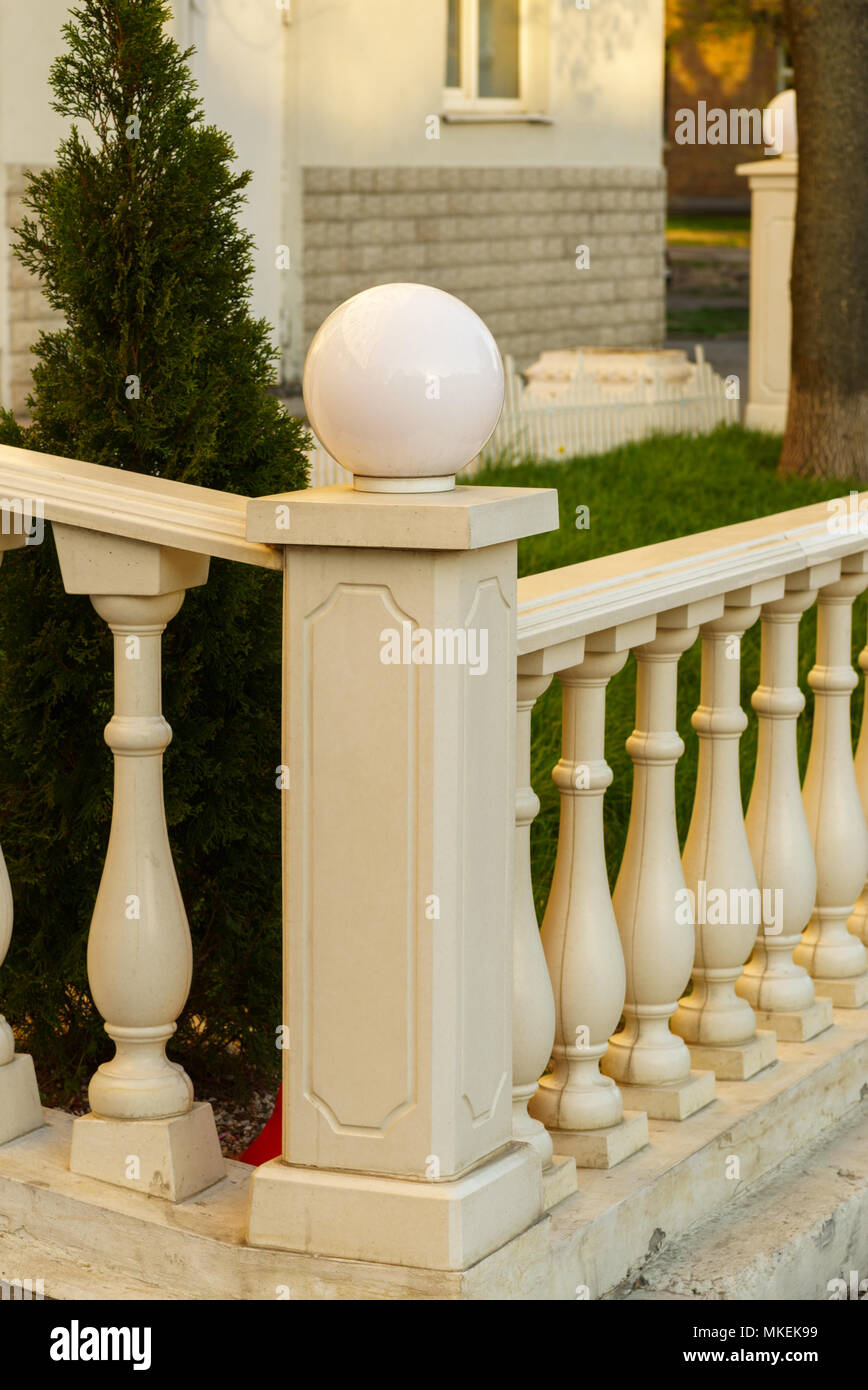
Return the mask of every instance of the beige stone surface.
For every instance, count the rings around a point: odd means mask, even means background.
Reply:
[[[603,837],[603,796],[613,774],[604,759],[605,697],[608,680],[624,666],[628,652],[616,633],[608,633],[602,641],[603,651],[584,651],[582,664],[559,669],[563,711],[561,756],[552,773],[561,798],[557,856],[541,933],[549,974],[555,985],[555,1030],[551,1070],[541,1077],[529,1108],[531,1115],[553,1131],[597,1131],[617,1127],[622,1117],[622,1098],[613,1080],[600,1074],[599,1065],[623,1010],[625,991],[625,965],[607,879]],[[568,1145],[562,1152],[579,1154]]]
[[[0,445],[0,477],[4,496],[36,500],[42,505],[45,520],[84,533],[78,544],[88,553],[80,563],[90,567],[101,547],[106,565],[114,554],[132,554],[122,543],[126,539],[162,546],[174,553],[172,566],[195,566],[194,556],[215,556],[282,571],[284,554],[275,547],[246,539],[248,497],[91,463]],[[171,571],[160,561],[164,578]],[[108,538],[102,544],[93,533]]]
[[[401,493],[364,493],[347,484],[336,485],[253,499],[248,504],[247,536],[250,540],[301,546],[363,547],[367,549],[412,550],[473,550],[515,540],[518,536],[556,529],[558,523],[557,494],[554,489],[509,488],[461,486],[446,492],[425,494],[419,497]]]
[[[728,1205],[667,1246],[606,1297],[626,1300],[684,1298],[703,1301],[823,1301],[852,1298],[853,1276],[858,1290],[868,1265],[868,1118],[863,1104],[761,1182],[749,1187],[734,1178],[735,1196]]]
[[[29,1054],[16,1053],[11,1060],[0,1067],[0,1146],[42,1126],[44,1121],[32,1058]]]
[[[814,977],[815,992],[820,999],[826,998],[830,1000],[834,1008],[862,1008],[868,1001],[868,972],[851,978],[832,980]]]
[[[89,1114],[74,1120],[69,1161],[72,1172],[175,1203],[182,1202],[221,1181],[226,1174],[210,1104],[197,1102],[187,1114],[163,1120],[109,1120]]]
[[[744,1043],[716,1046],[688,1043],[692,1066],[698,1070],[711,1070],[719,1079],[734,1080],[746,1080],[776,1061],[776,1036],[774,1032],[758,1032],[755,1037]]]
[[[556,1024],[556,1010],[552,984],[541,941],[534,900],[530,837],[530,826],[541,805],[531,783],[531,741],[533,705],[550,684],[551,676],[526,673],[519,661],[517,670],[515,839],[513,901],[513,1006],[512,1051],[513,1139],[533,1144],[542,1162],[546,1207],[552,1205],[551,1190],[559,1186],[554,1179],[552,1142],[542,1122],[528,1114],[528,1105],[551,1058]],[[572,1162],[573,1182],[576,1168]]]
[[[702,1071],[690,1071],[687,1076],[676,1081],[649,1085],[640,1085],[621,1082],[620,1086],[626,1107],[635,1110],[645,1110],[650,1118],[684,1121],[715,1099],[715,1076],[712,1070]]]
[[[549,1210],[577,1192],[577,1165],[574,1157],[559,1154],[553,1156],[551,1166],[542,1173],[544,1201],[544,1209]]]
[[[642,1112],[624,1114],[618,1123],[596,1130],[552,1130],[551,1135],[556,1154],[568,1154],[573,1157],[578,1168],[610,1169],[635,1154],[649,1143],[648,1116]]]
[[[831,510],[824,502],[781,513],[677,538],[523,577],[518,584],[518,652],[523,656],[546,647],[646,617],[673,614],[693,604],[692,622],[704,622],[723,611],[724,596],[744,586],[783,575],[796,586],[809,577],[815,587],[833,582],[847,557],[859,557],[865,548],[865,537],[855,528],[830,529]],[[696,604],[711,595],[719,595],[719,608],[700,612]],[[868,492],[853,501],[864,511],[868,509]]]
[[[69,1172],[68,1161],[72,1117],[46,1110],[46,1126],[0,1148],[0,1277],[44,1271],[48,1297],[100,1299],[198,1298],[461,1299],[575,1299],[580,1284],[596,1299],[646,1264],[650,1246],[659,1249],[715,1211],[725,1211],[739,1194],[858,1106],[868,1063],[868,1010],[838,1012],[834,1026],[807,1044],[780,1044],[781,1063],[744,1082],[718,1082],[718,1100],[683,1124],[649,1121],[650,1144],[612,1170],[582,1170],[579,1192],[463,1274],[328,1259],[245,1245],[251,1169],[229,1161],[225,1180],[177,1206]],[[726,1159],[733,1154],[741,1160],[738,1182],[726,1177]]]
[[[427,1269],[459,1271],[470,1267],[538,1220],[544,1208],[540,1162],[530,1145],[511,1145],[460,1177],[444,1182],[400,1179],[388,1176],[301,1167],[274,1159],[258,1168],[252,1180],[248,1242],[251,1246],[276,1247],[311,1255]]]
[[[513,874],[516,786],[515,537],[550,528],[557,519],[553,491],[464,488],[437,494],[370,494],[339,486],[260,500],[251,506],[248,536],[285,542],[283,759],[288,775],[283,831],[284,929],[284,1154],[257,1172],[252,1187],[249,1233],[253,1244],[439,1269],[466,1268],[534,1223],[543,1211],[542,1159],[529,1144],[512,1145]],[[485,669],[463,660],[383,662],[383,632],[465,631],[485,638]]]
[[[812,1005],[800,1010],[786,1011],[776,1011],[756,1010],[758,1029],[774,1031],[780,1040],[790,1042],[807,1042],[833,1025],[833,1004],[831,999],[818,998]]]

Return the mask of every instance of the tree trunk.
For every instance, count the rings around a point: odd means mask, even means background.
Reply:
[[[868,480],[868,161],[868,0],[784,0],[785,26],[795,73],[799,151],[798,197],[791,283],[792,315],[791,381],[788,416],[780,467],[782,472]]]

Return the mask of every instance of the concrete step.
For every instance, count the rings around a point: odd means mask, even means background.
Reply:
[[[69,1171],[72,1116],[45,1110],[45,1126],[0,1147],[0,1279],[42,1280],[46,1299],[140,1300],[163,1299],[274,1300],[290,1290],[292,1299],[553,1300],[600,1299],[625,1284],[618,1297],[695,1298],[828,1297],[827,1279],[853,1269],[868,1278],[868,1251],[855,1223],[866,1215],[847,1204],[865,1186],[865,1158],[843,1133],[868,1097],[868,1008],[834,1011],[834,1025],[805,1044],[778,1042],[778,1060],[745,1082],[717,1081],[716,1099],[685,1121],[649,1120],[650,1144],[611,1169],[581,1169],[578,1189],[519,1235],[466,1271],[428,1270],[248,1246],[246,1240],[251,1170],[243,1164],[227,1160],[225,1179],[177,1205]],[[758,1242],[759,1218],[736,1224],[745,1201],[791,1171],[798,1184],[787,1207],[788,1218],[818,1229],[822,1261],[787,1240],[788,1225],[770,1229]],[[677,1254],[705,1223],[721,1219],[722,1244],[709,1256]],[[840,1132],[845,1147],[819,1166],[831,1185],[817,1198],[816,1146],[835,1145]],[[742,1285],[753,1254],[765,1250],[770,1274],[750,1288]],[[656,1261],[676,1252],[676,1270],[667,1278],[655,1278]],[[793,1269],[805,1267],[802,1284],[785,1270],[791,1244]],[[732,1177],[732,1157],[740,1159],[738,1177]]]
[[[610,1170],[579,1172],[579,1191],[550,1212],[553,1274],[550,1297],[600,1299],[627,1280],[634,1280],[670,1242],[682,1239],[700,1223],[727,1210],[742,1188],[777,1172],[781,1164],[798,1156],[856,1109],[868,1094],[868,1008],[833,1011],[834,1026],[805,1043],[777,1042],[778,1061],[746,1081],[717,1081],[716,1100],[684,1121],[648,1120],[650,1145]],[[739,1159],[739,1179],[730,1177],[732,1155]],[[579,1271],[571,1291],[568,1286],[569,1272]]]
[[[868,1299],[868,1101],[864,1101],[835,1125],[762,1179],[747,1186],[726,1206],[669,1243],[606,1297],[623,1300],[826,1300],[851,1298],[850,1288],[866,1280],[862,1296]],[[738,1156],[734,1146],[732,1156],[734,1173]],[[833,1283],[843,1279],[844,1288]]]

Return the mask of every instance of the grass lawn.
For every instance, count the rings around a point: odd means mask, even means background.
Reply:
[[[747,306],[735,305],[731,306],[704,306],[688,309],[668,309],[666,317],[666,335],[688,335],[700,338],[714,337],[728,333],[747,333],[749,325],[749,310]]]
[[[519,543],[519,575],[534,573],[698,531],[718,527],[847,494],[847,483],[776,477],[780,438],[729,426],[703,437],[668,436],[628,445],[604,455],[563,462],[490,467],[473,482],[558,488],[560,523],[559,530]],[[549,775],[560,755],[560,689],[556,678],[534,710],[532,777],[542,808],[532,828],[534,889],[541,921],[554,865],[559,819],[558,795]],[[623,746],[633,727],[635,691],[635,659],[631,654],[623,670],[610,682],[607,706],[606,756],[615,778],[605,797],[605,834],[610,883],[614,883],[624,844],[630,808],[632,765]],[[686,750],[676,769],[677,816],[682,847],[688,827],[695,783],[698,739],[689,722],[699,697],[700,645],[699,639],[680,661],[678,725]],[[759,677],[760,622],[746,633],[742,649],[742,703],[750,721],[741,741],[742,795],[746,807],[755,763],[757,721],[748,701]],[[800,682],[808,703],[798,726],[800,764],[805,772],[814,700],[805,678],[814,661],[816,605],[801,619]],[[853,661],[865,643],[866,605],[864,597],[857,600],[854,624]],[[591,509],[589,529],[575,529],[576,508],[583,503]],[[854,737],[862,705],[861,685],[853,699]]]
[[[666,241],[671,244],[686,244],[748,247],[750,243],[750,217],[747,215],[735,217],[671,217],[666,220]]]

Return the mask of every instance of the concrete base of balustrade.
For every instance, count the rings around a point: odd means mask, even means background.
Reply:
[[[462,1176],[448,1181],[403,1180],[379,1175],[296,1167],[276,1158],[258,1167],[252,1180],[248,1239],[251,1245],[353,1260],[362,1260],[437,1270],[462,1270],[478,1262],[537,1221],[544,1211],[540,1159],[528,1144],[509,1144],[499,1153]]]
[[[708,1105],[715,1099],[715,1076],[713,1070],[701,1071],[692,1071],[680,1081],[650,1086],[619,1083],[625,1106],[631,1110],[645,1110],[649,1119],[684,1121]]]
[[[0,1145],[33,1131],[44,1124],[44,1120],[32,1058],[27,1054],[15,1053],[11,1060],[0,1067]]]
[[[688,1044],[692,1062],[698,1070],[711,1070],[718,1079],[745,1081],[765,1068],[775,1063],[777,1054],[777,1038],[775,1032],[757,1032],[755,1037],[744,1043],[728,1046],[710,1046],[698,1044]]]
[[[553,1130],[549,1131],[556,1154],[570,1154],[578,1168],[608,1169],[622,1163],[649,1143],[647,1114],[641,1112],[625,1114],[618,1124],[592,1131],[575,1131]]]
[[[831,999],[816,999],[811,1005],[801,1010],[781,1011],[755,1010],[758,1029],[772,1030],[780,1041],[797,1042],[805,1042],[819,1035],[833,1025],[833,1005]]]
[[[830,999],[834,1008],[855,1009],[863,1007],[868,1001],[868,971],[858,976],[842,979],[830,979],[814,978],[814,986],[816,997]]]
[[[441,1271],[252,1247],[246,1243],[251,1169],[227,1160],[225,1179],[177,1206],[69,1171],[72,1118],[62,1112],[45,1110],[46,1125],[0,1148],[0,1278],[43,1278],[46,1297],[64,1300],[256,1299],[449,1300],[575,1300],[581,1287],[595,1300],[638,1273],[680,1236],[716,1212],[724,1219],[730,1202],[848,1114],[857,1114],[868,1068],[868,1010],[836,1012],[834,1024],[806,1045],[779,1040],[779,1063],[744,1082],[717,1081],[717,1099],[683,1124],[649,1120],[650,1144],[612,1170],[583,1170],[577,1192],[468,1270]],[[738,1180],[733,1175],[732,1155],[739,1159]]]
[[[604,1297],[619,1301],[674,1300],[707,1301],[818,1301],[858,1297],[855,1288],[868,1270],[868,1107],[862,1103],[767,1176],[736,1193],[734,1200],[664,1246],[660,1253],[642,1266],[640,1282],[629,1279]]]
[[[575,1158],[560,1154],[555,1154],[551,1166],[542,1172],[544,1210],[549,1210],[576,1192],[578,1188],[577,1173],[577,1164]]]
[[[186,1115],[153,1121],[125,1121],[104,1119],[90,1114],[76,1119],[73,1126],[69,1168],[75,1173],[177,1203],[199,1193],[225,1178],[225,1168],[210,1104],[199,1102]]]

